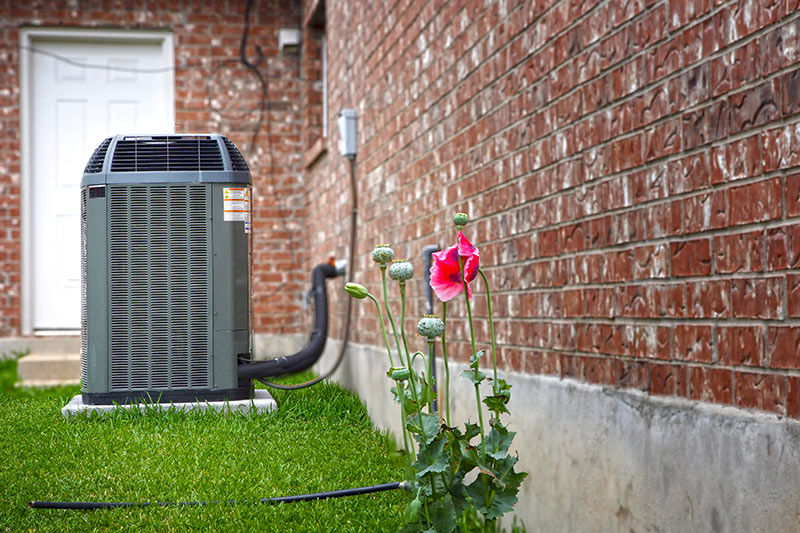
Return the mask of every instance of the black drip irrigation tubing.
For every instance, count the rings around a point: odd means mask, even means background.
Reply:
[[[89,510],[116,508],[120,507],[177,506],[201,506],[225,504],[232,505],[250,503],[260,503],[272,505],[282,503],[320,500],[380,492],[405,488],[405,481],[332,491],[299,495],[246,500],[226,500],[204,501],[174,502],[64,502],[30,501],[29,507],[35,509]]]

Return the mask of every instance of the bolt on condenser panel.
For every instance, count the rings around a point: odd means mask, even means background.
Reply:
[[[239,359],[249,357],[249,288],[250,172],[241,154],[227,137],[212,135],[117,136],[104,140],[92,156],[84,172],[81,189],[82,259],[82,393],[85,402],[97,404],[148,401],[234,400],[251,397],[251,384],[238,382],[236,367]]]

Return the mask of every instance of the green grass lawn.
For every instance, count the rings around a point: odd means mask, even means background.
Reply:
[[[88,501],[170,501],[254,499],[348,488],[403,480],[403,462],[395,457],[390,438],[375,429],[360,399],[336,385],[324,383],[296,392],[271,391],[280,406],[276,412],[260,415],[152,413],[124,412],[105,418],[87,416],[63,420],[60,410],[78,390],[74,387],[35,391],[15,389],[16,360],[0,361],[0,531],[184,531],[390,531],[398,528],[408,496],[403,490],[306,503],[267,505],[260,503],[198,507],[123,508],[92,511],[34,510],[27,507],[29,500]]]

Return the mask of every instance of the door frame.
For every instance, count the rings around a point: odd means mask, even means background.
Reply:
[[[118,30],[83,28],[23,27],[19,31],[20,132],[20,237],[21,259],[20,275],[21,287],[21,335],[31,335],[36,333],[33,329],[33,247],[34,232],[32,216],[33,189],[31,166],[32,156],[32,108],[33,104],[32,61],[35,52],[30,51],[37,40],[67,41],[96,43],[111,42],[154,44],[160,44],[162,57],[167,66],[174,66],[174,42],[172,32],[167,30]],[[167,108],[174,124],[175,107],[174,69],[165,74],[162,89],[167,97]]]

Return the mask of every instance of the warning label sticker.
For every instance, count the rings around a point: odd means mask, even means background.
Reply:
[[[241,188],[225,187],[223,190],[223,217],[224,221],[241,221],[245,222],[245,232],[249,234],[250,226],[250,215],[251,211],[250,192],[250,188]]]

